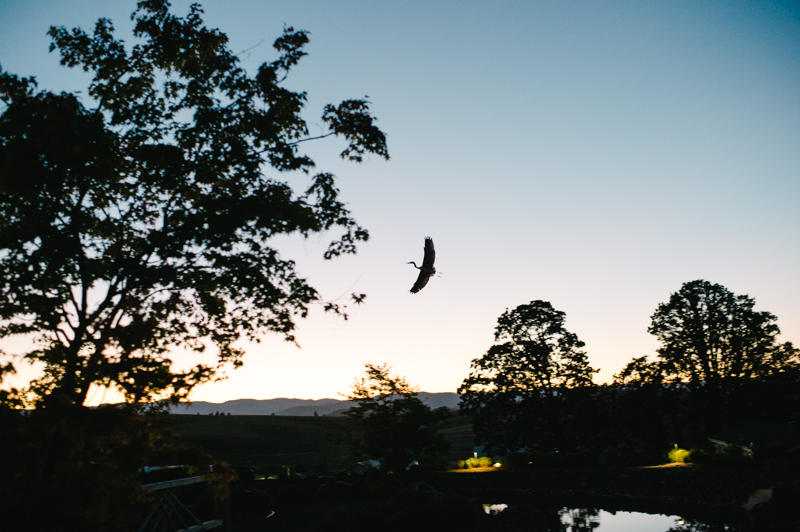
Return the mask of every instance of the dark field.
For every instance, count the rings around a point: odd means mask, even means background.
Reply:
[[[551,530],[560,508],[601,508],[611,511],[632,511],[680,515],[720,527],[707,529],[705,524],[680,530],[724,530],[724,524],[736,524],[731,530],[751,532],[759,531],[800,530],[792,525],[798,488],[793,462],[783,459],[745,467],[680,466],[660,468],[613,467],[545,467],[465,473],[438,471],[401,471],[394,475],[372,474],[363,477],[344,473],[353,462],[343,438],[355,427],[347,417],[171,415],[170,420],[175,431],[184,441],[198,445],[218,460],[253,470],[255,477],[242,477],[232,485],[230,518],[235,530],[245,532],[305,530],[334,531],[348,526],[355,530],[365,522],[384,530]],[[452,446],[447,461],[463,460],[473,454],[472,420],[455,416],[439,427]],[[767,508],[745,512],[745,503],[760,490],[775,491]],[[481,510],[481,503],[502,502],[510,506],[500,517],[490,517]],[[307,475],[280,475],[272,481],[259,479],[286,470]]]
[[[295,471],[322,474],[334,474],[344,470],[353,463],[344,440],[348,432],[354,431],[354,426],[350,419],[345,417],[283,416],[246,416],[170,415],[169,419],[176,434],[185,441],[199,446],[218,460],[227,462],[234,466],[248,467],[257,473],[273,471],[277,468],[288,467]],[[473,454],[472,422],[468,419],[455,416],[441,425],[440,431],[452,444],[447,460],[464,460]]]

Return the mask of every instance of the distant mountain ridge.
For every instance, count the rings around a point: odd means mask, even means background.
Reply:
[[[316,412],[318,416],[332,415],[340,415],[355,404],[349,401],[329,398],[316,400],[288,398],[276,398],[263,400],[251,399],[242,399],[226,401],[222,403],[214,403],[202,401],[181,404],[170,408],[171,414],[194,415],[222,414],[239,415],[311,416]],[[433,393],[421,392],[417,395],[425,404],[432,408],[446,407],[452,409],[457,409],[461,398],[458,394],[449,392]]]

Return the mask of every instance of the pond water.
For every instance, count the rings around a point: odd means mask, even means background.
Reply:
[[[562,523],[567,526],[567,530],[603,532],[666,532],[684,524],[683,519],[678,516],[640,513],[636,512],[619,512],[613,513],[602,510],[578,509],[563,508],[560,512]]]
[[[685,519],[680,516],[674,515],[651,514],[636,512],[610,512],[603,510],[583,508],[571,508],[565,507],[557,511],[561,526],[549,527],[554,532],[710,532],[736,532],[737,528],[732,526],[719,524],[712,525]],[[501,503],[483,504],[484,511],[490,515],[499,515],[509,509],[509,505]]]

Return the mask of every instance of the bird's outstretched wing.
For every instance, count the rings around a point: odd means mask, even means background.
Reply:
[[[418,292],[425,287],[429,280],[432,274],[421,268],[417,279],[410,291],[413,295]]]
[[[433,241],[431,237],[425,237],[424,252],[424,257],[422,267],[424,269],[430,270],[433,269],[435,258],[435,251]]]

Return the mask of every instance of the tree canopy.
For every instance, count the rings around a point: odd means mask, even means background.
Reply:
[[[662,344],[658,350],[660,367],[667,376],[692,382],[715,382],[725,378],[747,379],[798,366],[798,352],[790,343],[778,344],[776,338],[779,333],[776,316],[768,312],[754,310],[755,300],[747,295],[736,295],[723,286],[702,280],[684,283],[679,291],[671,294],[669,301],[658,305],[648,329]]]
[[[650,362],[645,355],[637,358],[633,358],[618,374],[614,374],[612,380],[613,384],[617,385],[638,384],[659,384],[663,379],[663,374],[662,369],[658,362]]]
[[[589,366],[586,352],[581,349],[586,345],[564,327],[566,313],[554,309],[549,302],[538,300],[506,311],[499,317],[495,332],[495,344],[480,358],[473,360],[471,364],[472,371],[462,384],[460,392],[481,391],[524,394],[531,392],[550,394],[559,388],[587,386],[592,384],[592,375],[598,371]]]
[[[91,384],[118,387],[132,403],[160,396],[185,397],[192,387],[213,377],[224,364],[240,365],[243,352],[236,342],[242,338],[257,340],[262,331],[276,332],[292,342],[296,319],[306,317],[310,304],[322,301],[319,293],[295,271],[294,262],[281,256],[270,241],[277,235],[334,232],[324,258],[355,252],[357,243],[369,237],[341,201],[333,174],[314,171],[315,163],[299,149],[304,141],[334,135],[347,141],[340,157],[358,163],[371,154],[388,159],[385,135],[376,127],[366,97],[323,107],[322,120],[329,130],[313,138],[302,115],[307,93],[290,91],[281,85],[303,55],[309,32],[287,27],[274,44],[278,58],[262,64],[255,75],[248,75],[228,48],[226,34],[203,25],[200,6],[192,5],[185,18],[171,14],[167,0],[142,0],[134,13],[133,46],[116,37],[111,20],[99,19],[92,33],[53,26],[48,32],[63,64],[92,73],[88,103],[74,94],[37,91],[35,80],[0,71],[0,214],[0,337],[27,335],[35,337],[37,347],[20,355],[29,362],[44,363],[45,374],[26,390],[32,400],[45,397],[82,405]],[[169,353],[174,348],[216,352],[215,362],[175,371]],[[344,312],[336,303],[327,302],[326,310]],[[298,174],[291,185],[279,175]],[[352,294],[357,303],[364,294]]]
[[[350,441],[354,455],[380,460],[385,468],[394,470],[406,467],[412,460],[427,457],[435,458],[446,451],[450,445],[443,436],[436,434],[435,426],[450,416],[450,412],[444,407],[433,410],[418,398],[418,390],[410,385],[404,377],[391,375],[391,368],[388,364],[378,365],[366,364],[365,376],[355,382],[351,394],[345,397],[357,404],[344,414],[356,421],[362,431],[361,437]]]
[[[565,406],[565,390],[592,387],[592,375],[598,371],[589,365],[583,342],[564,327],[565,313],[557,310],[547,301],[537,300],[506,311],[499,317],[495,331],[495,345],[491,346],[485,355],[472,361],[470,374],[462,383],[458,391],[462,394],[460,412],[473,417],[476,437],[489,448],[501,453],[528,447],[548,450],[568,444],[564,427],[571,410]]]

